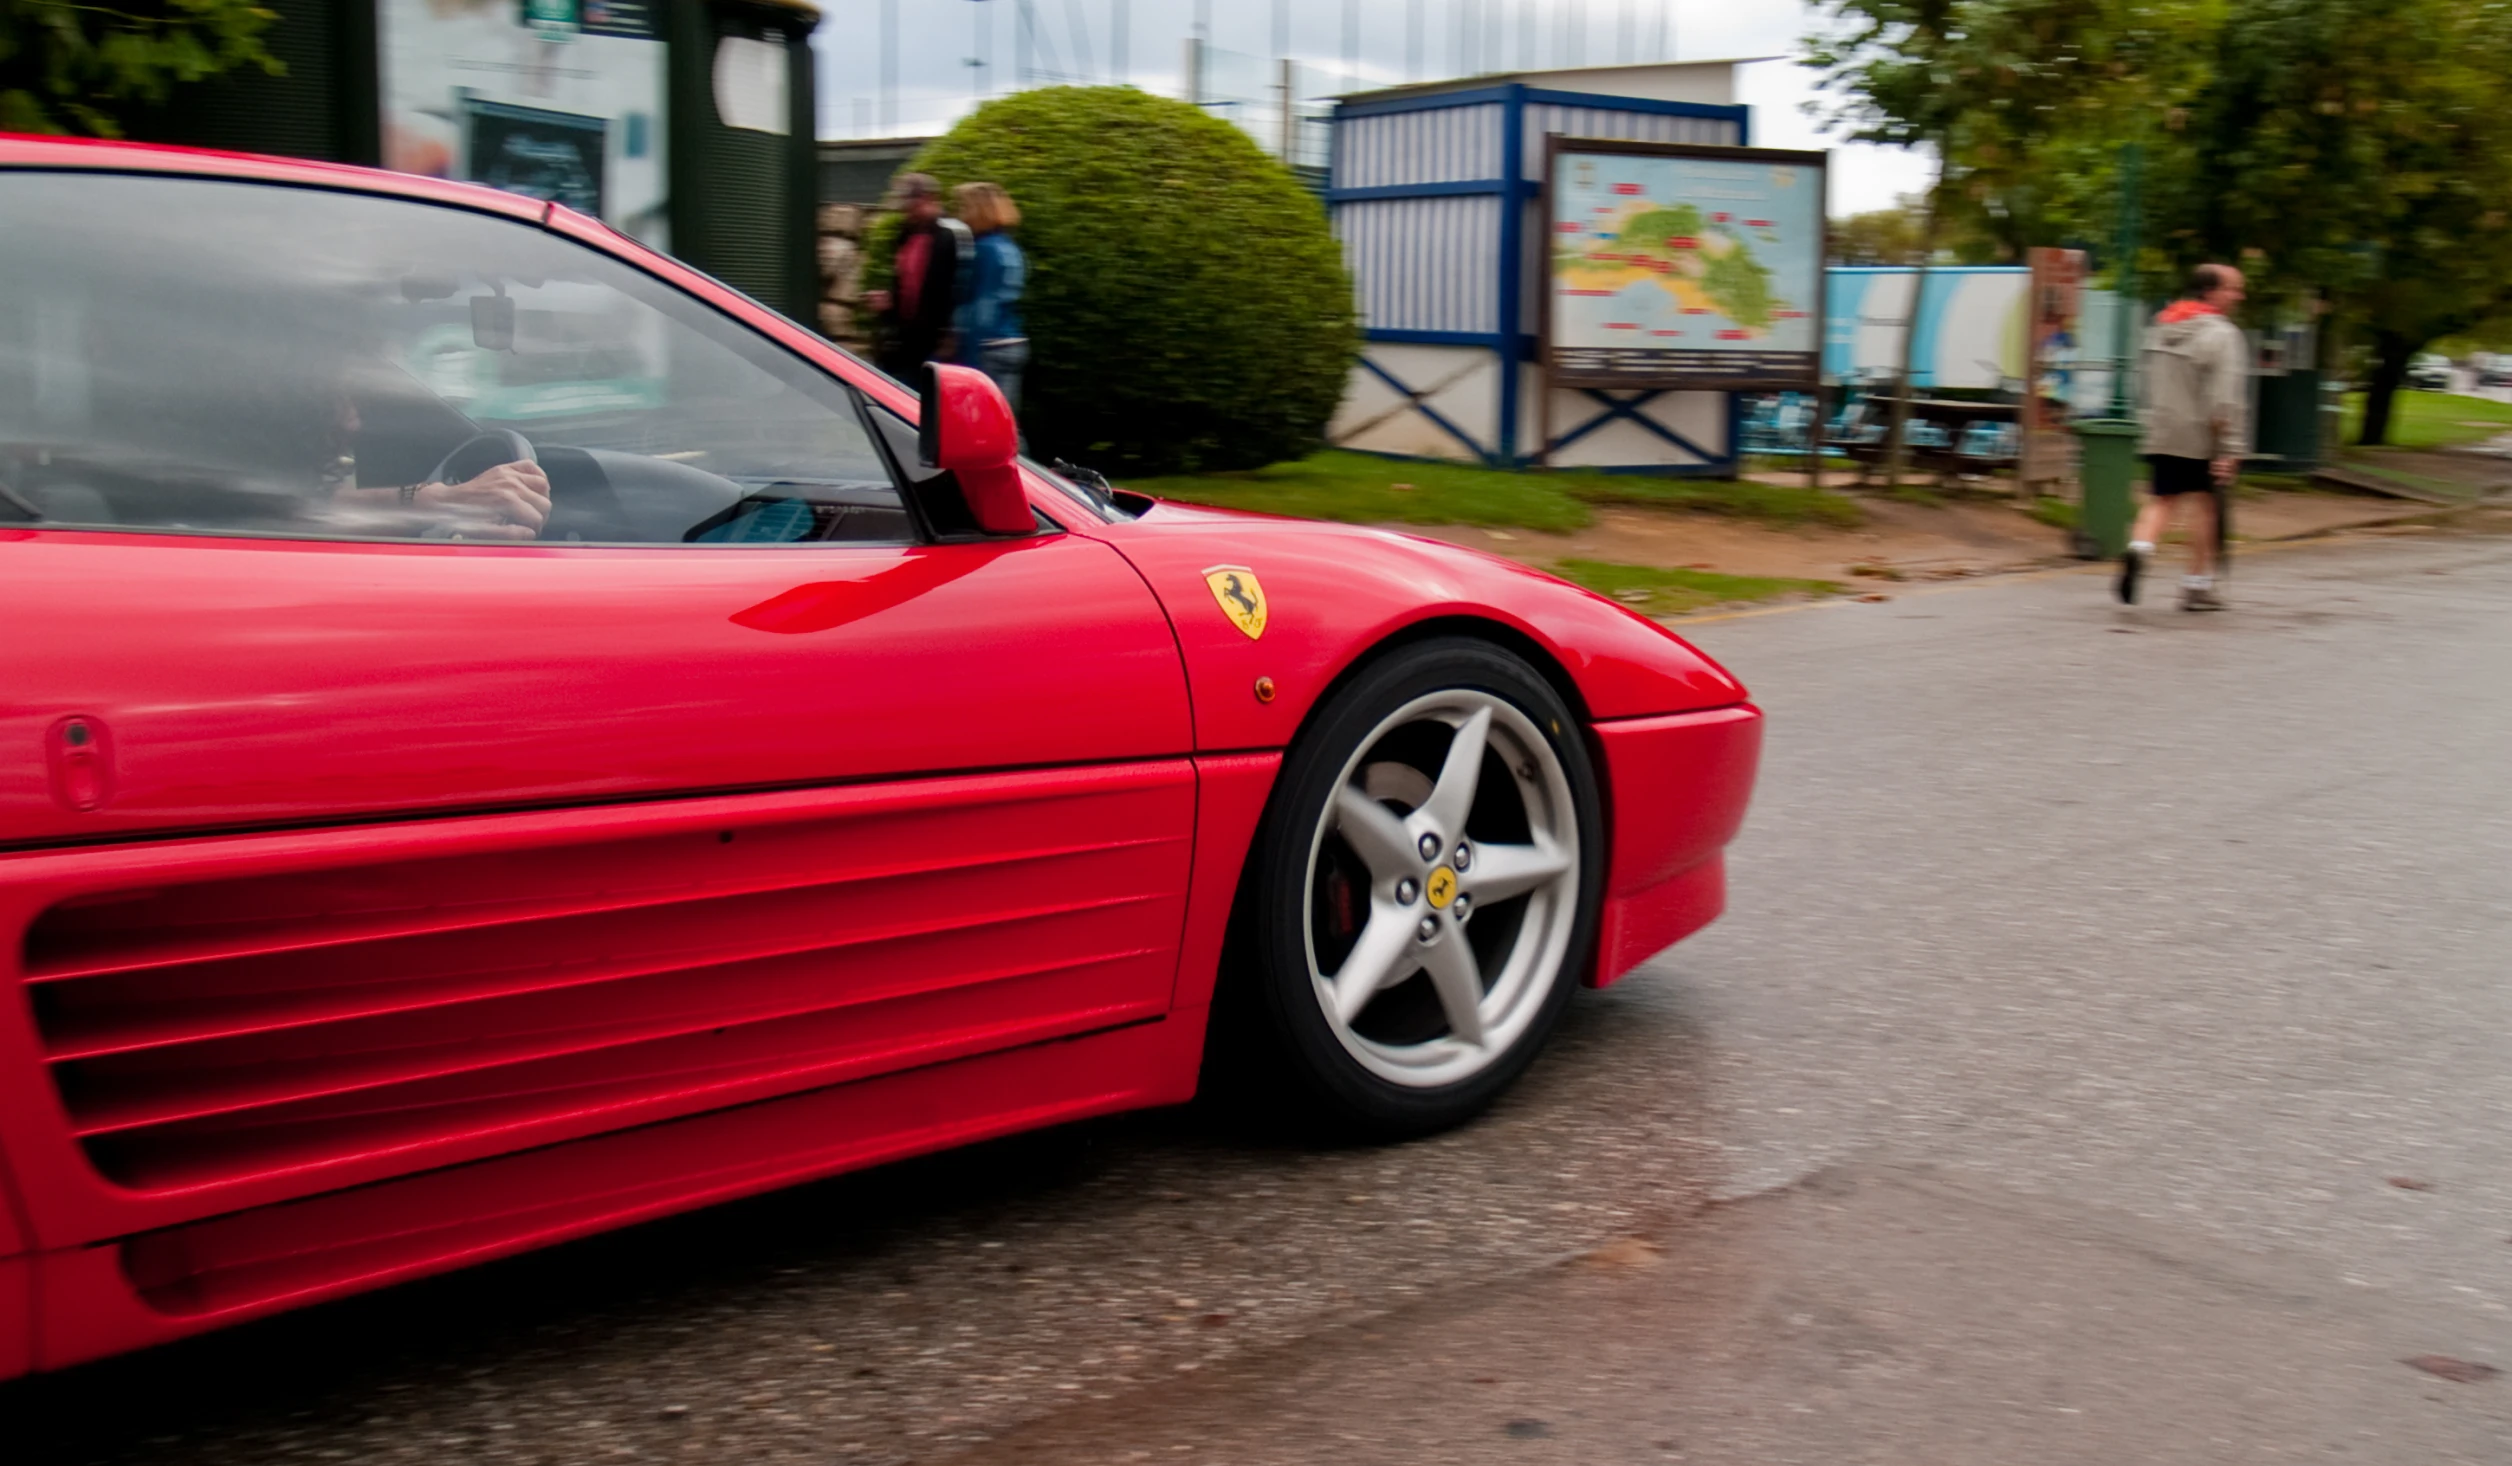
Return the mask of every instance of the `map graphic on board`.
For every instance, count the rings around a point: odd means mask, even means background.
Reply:
[[[1586,150],[1584,144],[1564,143],[1554,159],[1549,271],[1551,364],[1556,377],[1703,386],[1733,380],[1810,379],[1819,350],[1824,187],[1822,169],[1805,161]]]

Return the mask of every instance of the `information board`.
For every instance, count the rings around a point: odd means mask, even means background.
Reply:
[[[1542,340],[1547,379],[1556,386],[1765,390],[1813,386],[1819,380],[1826,248],[1826,153],[1569,138],[1548,138],[1544,214],[1546,230]]]

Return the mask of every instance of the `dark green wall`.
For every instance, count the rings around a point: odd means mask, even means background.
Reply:
[[[281,77],[250,69],[181,88],[162,112],[132,120],[131,133],[146,140],[372,166],[381,163],[379,91],[375,24],[372,0],[263,0],[280,17],[265,33],[265,47],[287,68]]]
[[[818,292],[814,252],[816,228],[815,75],[809,38],[812,18],[779,6],[739,3],[681,3],[672,12],[670,109],[673,158],[670,210],[673,253],[727,283],[806,324],[813,319]],[[718,39],[735,36],[782,42],[788,60],[788,133],[782,136],[724,126],[712,95],[714,50]]]

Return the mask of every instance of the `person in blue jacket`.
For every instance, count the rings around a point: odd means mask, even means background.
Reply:
[[[1029,345],[1020,310],[1027,272],[1026,258],[1011,233],[1022,217],[1015,203],[998,184],[970,181],[953,190],[958,217],[975,236],[972,276],[955,321],[960,363],[983,370],[1000,388],[1017,415],[1020,405],[1022,375],[1029,359]]]

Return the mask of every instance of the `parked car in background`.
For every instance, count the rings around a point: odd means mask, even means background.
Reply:
[[[2426,353],[2418,356],[2410,364],[2407,375],[2407,386],[2418,390],[2449,391],[2454,384],[2454,365],[2448,358],[2436,353]]]

